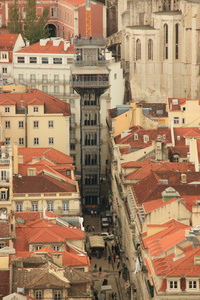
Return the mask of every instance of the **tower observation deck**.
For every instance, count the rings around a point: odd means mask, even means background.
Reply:
[[[74,40],[75,56],[75,60],[71,70],[71,83],[73,88],[80,96],[80,109],[81,153],[81,195],[83,208],[87,210],[100,210],[100,188],[101,152],[101,125],[100,118],[101,102],[100,97],[109,87],[109,71],[107,65],[105,54],[106,42],[105,38],[99,39],[90,39],[78,38]]]

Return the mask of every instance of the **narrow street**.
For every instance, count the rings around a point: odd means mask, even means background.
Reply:
[[[98,258],[94,256],[91,257],[91,267],[90,269],[93,277],[93,281],[94,289],[98,292],[97,296],[99,300],[107,299],[111,300],[112,299],[126,300],[130,299],[128,295],[127,290],[128,285],[123,278],[123,275],[121,271],[121,267],[123,262],[123,257],[115,258],[115,246],[115,240],[108,241],[107,239],[105,249],[101,258]],[[96,216],[84,215],[85,225],[85,229],[88,224],[90,232],[86,232],[86,236],[97,234],[102,232],[101,225],[100,217]],[[103,280],[107,280],[106,285],[111,286],[111,290],[109,290],[104,293],[100,293],[100,288],[103,284]],[[89,244],[87,242],[86,248],[89,252]],[[92,231],[92,226],[94,226],[94,231]],[[101,272],[99,272],[99,268],[101,268]],[[110,257],[110,264],[109,261],[109,255]],[[103,231],[107,231],[105,228]]]

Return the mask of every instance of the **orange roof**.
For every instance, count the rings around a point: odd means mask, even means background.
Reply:
[[[148,202],[143,203],[142,205],[145,210],[146,213],[148,213],[154,210],[166,205],[170,203],[178,200],[177,198],[173,198],[169,200],[164,202],[163,199],[160,199]]]
[[[70,116],[70,107],[69,103],[65,103],[62,101],[56,98],[37,89],[30,89],[32,90],[28,93],[5,93],[7,94],[1,93],[0,96],[0,105],[5,105],[5,99],[6,101],[10,100],[15,103],[16,107],[16,113],[21,113],[21,101],[22,99],[24,103],[24,107],[28,108],[28,105],[31,105],[32,100],[36,99],[40,102],[37,103],[44,103],[44,113],[47,114],[51,114],[55,113],[62,114],[66,116]],[[11,105],[8,102],[7,104]]]
[[[22,154],[23,156],[23,162],[24,164],[31,163],[33,158],[34,157],[45,158],[49,159],[52,163],[59,164],[72,164],[73,162],[73,158],[53,148],[32,148],[28,147],[30,148],[18,148],[18,154]]]
[[[45,46],[41,46],[39,42],[25,48],[24,48],[17,52],[18,53],[46,53],[44,54],[50,53],[54,53],[59,54],[59,53],[63,55],[66,54],[74,54],[74,46],[70,44],[70,46],[66,49],[68,50],[64,50],[64,42],[62,41],[61,40],[58,46],[54,46],[53,44],[53,40],[51,40],[47,42]]]
[[[19,224],[21,225],[16,224],[16,238],[14,242],[14,248],[18,251],[29,251],[29,243],[56,243],[61,242],[65,243],[71,240],[84,240],[84,232],[79,229],[72,227],[67,227],[52,223],[46,219],[40,218],[42,219],[36,219],[32,221],[25,222],[25,224]],[[19,213],[15,216],[22,216],[23,219],[23,213]]]
[[[196,99],[182,98],[177,98],[179,99],[175,98],[178,100],[178,104],[173,104],[173,99],[176,99],[174,98],[168,98],[169,108],[170,111],[179,111],[181,110],[181,106],[186,104],[187,101],[200,101],[200,100]]]
[[[0,45],[0,49],[1,51],[6,50],[12,51],[19,36],[19,34],[1,34]]]

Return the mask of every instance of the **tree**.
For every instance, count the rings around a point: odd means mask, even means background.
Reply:
[[[25,17],[23,21],[24,23],[24,31],[22,31],[22,20],[17,4],[17,0],[15,0],[15,4],[10,8],[9,15],[10,20],[8,24],[8,29],[10,33],[21,33],[24,38],[30,41],[30,44],[33,44],[39,41],[39,40],[43,38],[47,38],[49,35],[49,29],[44,27],[48,21],[49,9],[45,8],[41,16],[37,16],[36,5],[36,0],[27,0],[24,10]]]
[[[9,13],[9,17],[8,28],[9,33],[17,34],[22,33],[22,25],[21,18],[17,4],[17,0],[15,0],[14,4],[10,7]]]
[[[47,8],[44,9],[42,14],[41,16],[37,16],[36,7],[36,0],[27,0],[24,10],[26,16],[24,22],[24,37],[28,40],[29,40],[31,45],[32,44],[38,42],[39,40],[43,38],[47,38],[49,36],[49,32],[47,28],[45,28],[46,23],[47,25],[48,19],[49,9]]]

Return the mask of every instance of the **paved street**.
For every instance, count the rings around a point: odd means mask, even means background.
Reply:
[[[118,263],[118,259],[115,259],[115,263],[113,258],[114,250],[112,254],[112,248],[114,248],[114,241],[107,241],[107,247],[106,247],[102,257],[99,259],[95,257],[91,257],[91,272],[93,276],[93,284],[98,291],[105,278],[107,281],[107,285],[111,285],[112,289],[106,292],[106,299],[113,299],[128,300],[129,298],[126,292],[126,283],[121,274],[119,274],[119,270],[121,270],[121,264],[123,260],[121,256],[121,262],[117,268]],[[85,234],[90,235],[96,233],[102,232],[101,227],[100,217],[90,216],[84,216],[85,224],[85,228],[87,224],[91,230],[94,225],[94,231]],[[98,299],[104,299],[103,296],[98,293]],[[111,259],[109,264],[108,259],[109,255]],[[101,272],[98,271],[101,266]],[[95,265],[98,267],[95,269]],[[115,293],[115,298],[114,296]]]

